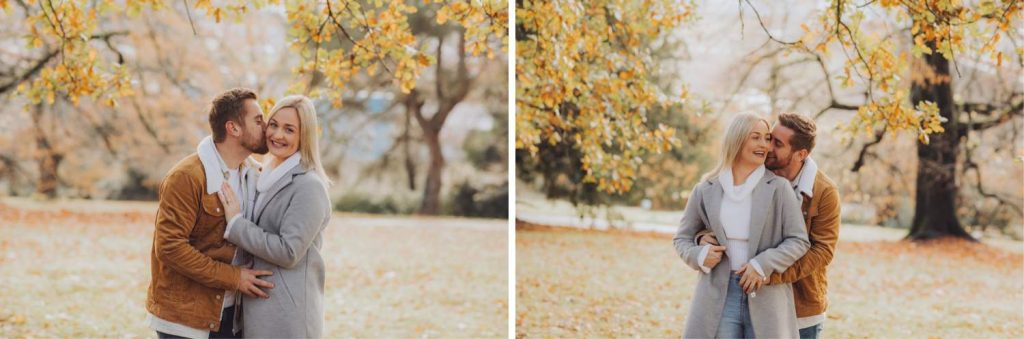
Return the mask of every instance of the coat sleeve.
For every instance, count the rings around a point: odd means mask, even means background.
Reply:
[[[805,254],[809,246],[808,238],[801,210],[793,189],[787,184],[777,184],[774,196],[776,212],[780,214],[781,225],[771,225],[777,227],[782,227],[783,240],[776,247],[765,250],[758,254],[754,258],[764,271],[765,276],[770,276],[774,273],[784,271]]]
[[[694,243],[695,235],[701,230],[707,228],[701,217],[702,209],[702,195],[699,183],[693,190],[690,195],[676,234],[673,240],[674,246],[677,253],[684,261],[689,266],[695,270],[701,271],[701,267],[698,259],[702,247]]]
[[[841,214],[838,191],[834,188],[823,190],[818,205],[819,212],[810,222],[809,233],[810,246],[807,253],[782,273],[772,274],[770,284],[789,283],[795,282],[828,265],[832,261],[839,234],[840,219]]]
[[[189,238],[198,218],[203,185],[194,178],[183,172],[174,172],[167,177],[161,186],[154,235],[155,254],[161,262],[181,274],[208,287],[227,290],[236,290],[240,280],[240,268],[215,260],[199,251],[189,242]]]
[[[301,262],[316,236],[323,228],[330,213],[330,203],[324,186],[315,180],[306,180],[293,182],[297,189],[286,208],[278,234],[268,232],[247,219],[243,218],[238,219],[227,236],[227,240],[235,244],[254,256],[281,267],[292,268]]]

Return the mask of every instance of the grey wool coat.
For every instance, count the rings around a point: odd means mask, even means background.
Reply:
[[[702,247],[694,243],[695,234],[705,228],[712,230],[718,239],[727,239],[720,217],[720,209],[724,193],[723,188],[716,177],[698,184],[691,193],[678,229],[673,241],[677,254],[700,275],[685,326],[683,338],[715,338],[724,307],[731,267],[727,255],[707,275],[700,270],[698,259]],[[782,272],[804,255],[809,247],[808,237],[799,204],[789,181],[770,172],[766,172],[752,192],[751,225],[749,243],[749,252],[768,276],[776,272]],[[748,302],[755,338],[798,338],[793,291],[791,284],[763,285]]]
[[[331,209],[326,187],[321,179],[315,174],[298,165],[271,186],[258,206],[254,206],[247,218],[239,218],[231,227],[226,239],[239,247],[240,258],[236,257],[236,261],[251,262],[251,269],[272,271],[273,275],[260,277],[274,284],[274,288],[264,290],[270,299],[253,298],[241,295],[241,323],[244,337],[269,338],[322,338],[324,315],[323,302],[325,278],[325,264],[320,252],[323,242],[321,233],[330,219]]]

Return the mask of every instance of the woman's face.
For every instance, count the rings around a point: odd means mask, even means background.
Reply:
[[[770,149],[770,141],[771,135],[768,127],[765,123],[758,121],[743,143],[737,158],[737,163],[759,166],[765,163],[767,153]]]
[[[289,157],[298,151],[300,131],[300,124],[297,110],[291,107],[287,107],[279,110],[269,121],[267,126],[266,133],[267,145],[271,154],[280,159],[284,159]]]

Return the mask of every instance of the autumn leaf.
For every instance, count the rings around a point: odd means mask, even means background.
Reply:
[[[516,147],[535,157],[543,144],[554,145],[565,142],[581,152],[582,182],[595,183],[602,192],[621,193],[631,190],[638,167],[644,162],[645,156],[669,149],[676,141],[672,129],[656,130],[644,125],[647,110],[656,107],[677,107],[683,104],[688,94],[685,88],[680,95],[664,94],[651,82],[649,49],[641,45],[668,34],[692,17],[692,2],[652,1],[634,4],[611,1],[591,2],[585,5],[569,2],[525,1],[517,10],[517,24],[528,37],[517,42],[516,53]]]

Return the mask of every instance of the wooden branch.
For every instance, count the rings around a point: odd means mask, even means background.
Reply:
[[[460,33],[458,52],[459,58],[458,65],[456,69],[456,81],[455,92],[440,101],[437,113],[432,116],[429,121],[430,127],[436,129],[440,129],[449,115],[456,105],[465,99],[472,85],[472,80],[469,76],[469,71],[465,62],[466,56],[465,36]],[[439,73],[441,70],[441,66],[439,62],[437,66]]]
[[[438,44],[436,54],[436,60],[435,83],[437,96],[442,102],[445,96],[444,91],[445,84],[444,83],[443,60],[443,52],[444,36],[443,34],[438,37]]]
[[[12,80],[6,83],[0,85],[0,95],[4,94],[13,90],[21,83],[30,79],[43,69],[45,65],[55,58],[61,53],[61,49],[51,49],[43,57],[38,60],[27,70],[23,73],[17,76]],[[114,36],[123,35],[127,35],[128,31],[112,31],[93,35],[88,38],[93,39],[102,39],[107,41],[109,46],[109,39]]]
[[[195,36],[199,35],[198,34],[191,13],[190,7],[188,3],[188,0],[183,0],[189,22],[194,35]]]
[[[411,111],[413,116],[422,127],[429,123],[423,116],[421,110],[424,103],[419,98],[419,91],[416,89],[412,89],[410,93],[406,95],[405,102],[406,110]]]
[[[980,167],[973,159],[973,148],[967,142],[963,143],[965,150],[965,163],[961,174],[965,176],[967,171],[973,169],[975,176],[975,188],[982,197],[986,198],[995,199],[1001,206],[1004,205],[1008,206],[1014,209],[1019,213],[1024,213],[1024,209],[1020,206],[1009,201],[1010,199],[1006,199],[1002,197],[994,192],[989,192],[985,190],[982,184],[982,175]]]
[[[857,172],[861,169],[864,164],[865,157],[868,152],[869,148],[873,147],[882,141],[884,137],[886,129],[884,126],[881,130],[876,131],[874,140],[864,144],[861,149],[859,153],[858,157],[851,169],[852,172]]]
[[[860,109],[860,106],[849,105],[845,104],[839,103],[833,99],[829,105],[821,109],[814,117],[816,119],[820,118],[825,113],[832,109],[856,111]]]
[[[25,72],[18,76],[14,79],[7,83],[0,85],[0,94],[6,93],[16,88],[18,84],[28,80],[34,76],[51,60],[59,54],[59,50],[53,49],[48,52],[44,57],[36,61],[36,63]]]
[[[976,112],[985,115],[991,115],[998,111],[1002,111],[1000,115],[992,119],[978,122],[970,121],[962,125],[965,129],[972,131],[981,131],[1002,125],[1007,122],[1012,120],[1014,117],[1024,115],[1024,100],[1014,105],[997,110],[995,107],[987,104],[982,107],[977,104],[964,104],[964,107],[971,107],[976,108],[965,112]],[[985,110],[978,110],[978,108],[985,108]]]
[[[794,42],[783,41],[774,37],[769,31],[766,26],[759,12],[749,0],[744,0],[751,9],[753,10],[762,29],[769,39],[784,45],[793,46],[797,46],[801,44],[801,40],[793,41]]]

